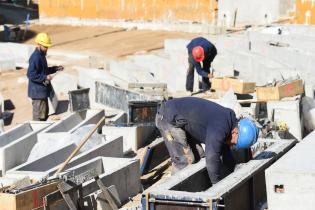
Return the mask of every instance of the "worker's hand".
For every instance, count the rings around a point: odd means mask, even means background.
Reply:
[[[213,78],[213,74],[211,73],[209,73],[208,76],[209,79]]]
[[[63,71],[64,69],[64,67],[62,66],[57,66],[56,69],[58,71]]]
[[[49,76],[48,74],[46,78],[49,82],[50,81],[54,78],[53,77],[50,73]]]

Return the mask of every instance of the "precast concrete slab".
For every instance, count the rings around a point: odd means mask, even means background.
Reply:
[[[257,42],[261,42],[278,44],[284,46],[288,46],[295,49],[299,49],[305,51],[303,52],[308,52],[315,53],[315,49],[312,46],[315,41],[315,37],[308,34],[307,33],[303,34],[296,34],[292,33],[289,27],[285,26],[276,26],[269,28],[265,28],[269,30],[268,31],[264,30],[265,29],[257,31],[252,30],[247,32],[247,34],[249,41],[254,43]],[[274,30],[274,32],[269,32],[270,28]]]
[[[308,52],[303,52],[303,50],[291,48],[292,47],[273,46],[268,43],[256,42],[251,44],[251,51],[260,55],[267,58],[272,59],[278,62],[286,65],[290,67],[305,81],[305,94],[310,97],[313,97],[313,82],[315,79],[313,72],[313,68],[315,64],[315,55]],[[287,73],[291,73],[288,70]]]
[[[147,210],[156,209],[156,210],[177,208],[180,209],[184,208],[195,209],[216,209],[224,207],[225,210],[236,209],[248,210],[257,208],[261,202],[266,200],[266,190],[264,184],[264,170],[295,145],[295,140],[280,140],[260,139],[253,147],[257,147],[257,143],[261,145],[262,151],[251,160],[238,166],[235,171],[211,187],[211,182],[208,176],[204,159],[195,164],[190,165],[180,171],[161,184],[153,187],[143,193],[142,202],[142,208]],[[267,148],[263,145],[269,144]]]
[[[32,148],[36,144],[37,140],[37,134],[52,124],[51,122],[27,122],[9,130],[5,132],[0,135],[0,166],[1,174],[4,175],[6,171],[16,166],[21,164],[26,161]]]
[[[106,187],[113,185],[116,187],[120,201],[124,202],[128,201],[128,198],[137,195],[141,191],[140,174],[140,163],[139,159],[129,158],[100,157],[97,157],[90,160],[71,168],[69,168],[63,173],[60,175],[68,175],[74,177],[75,180],[77,176],[79,179],[81,174],[92,173],[98,174],[100,179]],[[92,179],[83,183],[83,196],[86,196],[100,189],[94,179]]]
[[[142,83],[154,83],[159,81],[151,74],[150,73],[148,69],[137,65],[130,60],[124,60],[122,61],[111,61],[109,65],[110,65],[110,72],[111,74],[128,82],[133,83],[137,82]]]
[[[31,55],[35,49],[35,45],[22,44],[14,43],[0,43],[0,49],[5,49],[5,51],[1,51],[1,52],[6,54],[12,58],[14,58],[16,66],[21,67],[27,67],[28,65],[28,61]]]
[[[0,51],[0,72],[8,71],[11,70],[15,70],[16,68],[16,66],[14,58],[7,56]]]
[[[167,54],[163,53],[151,55],[136,55],[131,58],[135,64],[139,66],[144,67],[152,74],[157,81],[162,82],[167,84],[167,90],[173,93],[179,91],[185,90],[186,74],[188,67],[188,56],[186,51],[180,53],[180,51],[172,54]],[[177,39],[174,39],[174,42],[177,42]],[[198,79],[198,77],[195,78]]]
[[[28,160],[34,160],[34,159],[42,156],[46,153],[42,146],[49,145],[53,148],[48,148],[46,146],[46,150],[51,151],[62,148],[64,145],[60,143],[63,141],[72,141],[72,142],[76,141],[78,137],[77,130],[84,135],[89,129],[93,129],[90,126],[99,122],[105,114],[103,110],[86,110],[84,111],[76,112],[61,120],[50,127],[37,134],[38,140],[38,144],[33,149]],[[96,135],[93,139],[94,134],[91,138],[96,141],[98,138]],[[102,122],[101,126],[105,124]],[[87,128],[83,130],[82,128]]]
[[[313,131],[291,150],[271,166],[265,171],[267,195],[268,209],[274,210],[293,209],[297,209],[301,208],[307,210],[314,209],[315,203],[314,196],[315,198],[315,171],[314,162],[315,154],[313,150],[314,146],[315,132]]]
[[[124,152],[132,151],[136,151],[140,148],[150,143],[153,139],[154,132],[156,128],[155,127],[154,125],[135,125],[131,126],[103,126],[102,130],[102,134],[106,136],[110,136],[119,134],[119,135],[123,136],[123,144],[124,144],[123,148]]]
[[[8,171],[7,172],[6,177],[17,177],[27,175],[33,180],[39,180],[44,177],[51,176],[56,172],[60,164],[64,162],[67,158],[74,150],[76,148],[75,144],[67,143],[66,142],[64,147],[45,156],[30,162],[26,162]],[[117,135],[111,137],[106,140],[106,142],[96,146],[93,148],[84,152],[80,153],[71,160],[64,170],[66,170],[79,164],[99,156],[112,157],[123,157],[123,140],[121,136],[117,137]]]
[[[171,55],[172,54],[188,54],[187,49],[187,45],[189,44],[190,40],[184,39],[165,39],[164,42],[164,52]]]

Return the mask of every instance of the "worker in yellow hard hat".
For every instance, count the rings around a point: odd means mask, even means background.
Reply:
[[[50,82],[53,78],[53,76],[57,71],[61,71],[65,68],[62,66],[58,66],[48,67],[46,57],[47,52],[48,48],[52,46],[51,40],[48,34],[44,33],[40,33],[36,36],[35,41],[37,45],[29,60],[29,65],[27,73],[27,76],[29,80],[28,87],[28,97],[32,99],[33,113],[33,120],[38,121],[43,121],[47,120],[49,111],[48,104],[48,99],[52,92],[52,87]]]

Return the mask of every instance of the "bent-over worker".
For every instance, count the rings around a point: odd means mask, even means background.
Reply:
[[[47,52],[48,48],[52,46],[50,37],[45,33],[39,33],[35,39],[37,46],[31,56],[29,60],[29,65],[27,73],[27,76],[29,80],[28,87],[28,97],[32,99],[33,113],[33,120],[38,121],[43,121],[47,120],[49,111],[48,103],[48,99],[52,92],[52,87],[50,82],[53,78],[55,72],[63,70],[63,66],[58,66],[48,67],[46,57]]]
[[[220,174],[220,164],[223,163],[229,170],[229,172],[233,172],[235,165],[235,161],[231,152],[231,147],[235,147],[235,149],[248,148],[257,141],[258,131],[255,125],[251,120],[244,118],[238,121],[233,110],[207,100],[194,97],[184,97],[167,101],[162,104],[156,116],[156,126],[160,131],[170,155],[173,167],[172,172],[175,173],[188,165],[198,161],[202,155],[203,150],[200,146],[201,143],[205,144],[205,154],[207,170],[212,184],[216,184],[221,179]]]
[[[196,69],[198,74],[202,77],[202,79],[201,86],[202,90],[209,90],[211,86],[209,79],[213,77],[212,73],[210,71],[211,64],[217,54],[217,50],[215,46],[209,41],[206,39],[202,37],[198,37],[193,39],[192,39],[190,43],[187,45],[188,55],[188,62],[189,66],[187,71],[186,82],[186,90],[192,92],[193,92],[194,80],[194,69]]]

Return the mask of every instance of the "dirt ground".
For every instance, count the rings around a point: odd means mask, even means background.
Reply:
[[[52,25],[31,25],[26,41],[21,43],[34,44],[34,39],[37,33],[42,32],[50,33],[53,44],[53,49],[72,52],[78,52],[90,55],[97,55],[102,57],[107,60],[123,58],[125,56],[140,52],[149,52],[153,50],[163,49],[164,39],[173,38],[177,38],[190,39],[198,35],[195,34],[175,32],[140,30],[135,29],[127,30],[121,28],[103,27],[74,26]],[[0,75],[0,91],[5,100],[12,102],[15,108],[8,111],[14,114],[13,119],[10,125],[5,126],[6,130],[32,118],[32,109],[30,100],[27,97],[27,87],[26,70],[24,69],[2,73]]]

